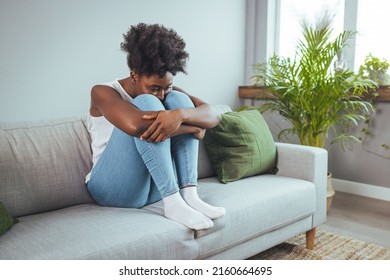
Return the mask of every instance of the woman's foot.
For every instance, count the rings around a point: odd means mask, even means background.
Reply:
[[[183,224],[188,227],[192,229],[197,230],[207,229],[213,227],[214,225],[213,221],[208,217],[192,208],[188,206],[181,196],[179,192],[176,193],[167,197],[163,198],[164,206],[164,214],[167,218]]]
[[[204,214],[210,218],[212,219],[216,219],[221,217],[225,215],[226,211],[225,208],[212,206],[206,203],[200,199],[197,193],[197,188],[192,186],[190,187],[186,187],[181,189],[180,192],[181,195],[187,204],[196,210]]]

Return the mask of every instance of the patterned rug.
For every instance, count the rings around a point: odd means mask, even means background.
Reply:
[[[375,244],[359,240],[346,236],[342,236],[321,230],[317,230],[314,250],[308,250],[305,246],[305,234],[299,235],[291,239],[286,242],[271,248],[250,258],[250,260],[331,260],[390,260],[390,248],[381,247]]]

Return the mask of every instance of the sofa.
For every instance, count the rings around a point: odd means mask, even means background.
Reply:
[[[327,151],[319,148],[276,142],[278,174],[263,174],[244,178],[225,184],[219,182],[202,140],[199,147],[199,196],[209,204],[226,207],[226,215],[214,221],[214,227],[206,230],[195,231],[164,217],[162,200],[137,210],[98,206],[89,194],[85,184],[85,177],[91,167],[91,157],[90,139],[83,116],[49,120],[11,123],[0,123],[0,199],[10,215],[19,220],[0,237],[0,259],[11,260],[17,259],[30,260],[37,259],[41,260],[130,259],[146,260],[151,259],[245,259],[302,233],[307,233],[308,247],[313,248],[315,228],[326,221],[326,195]]]

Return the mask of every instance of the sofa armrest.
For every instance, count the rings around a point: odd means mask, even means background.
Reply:
[[[283,176],[306,180],[312,182],[316,188],[316,210],[313,216],[313,227],[320,225],[326,221],[326,200],[327,194],[326,189],[327,183],[328,161],[328,155],[327,150],[320,148],[295,144],[281,143],[276,143],[278,160],[277,158],[278,175]]]

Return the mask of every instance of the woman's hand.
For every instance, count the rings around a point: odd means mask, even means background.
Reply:
[[[143,115],[142,118],[145,120],[151,120],[153,121],[149,127],[140,137],[140,138],[149,142],[162,142],[171,137],[176,134],[175,133],[180,127],[182,123],[182,117],[179,110],[168,110],[166,111],[160,111]]]
[[[205,135],[206,129],[202,128],[198,128],[198,131],[193,133],[194,137],[198,139],[198,140],[202,140],[203,139]]]

